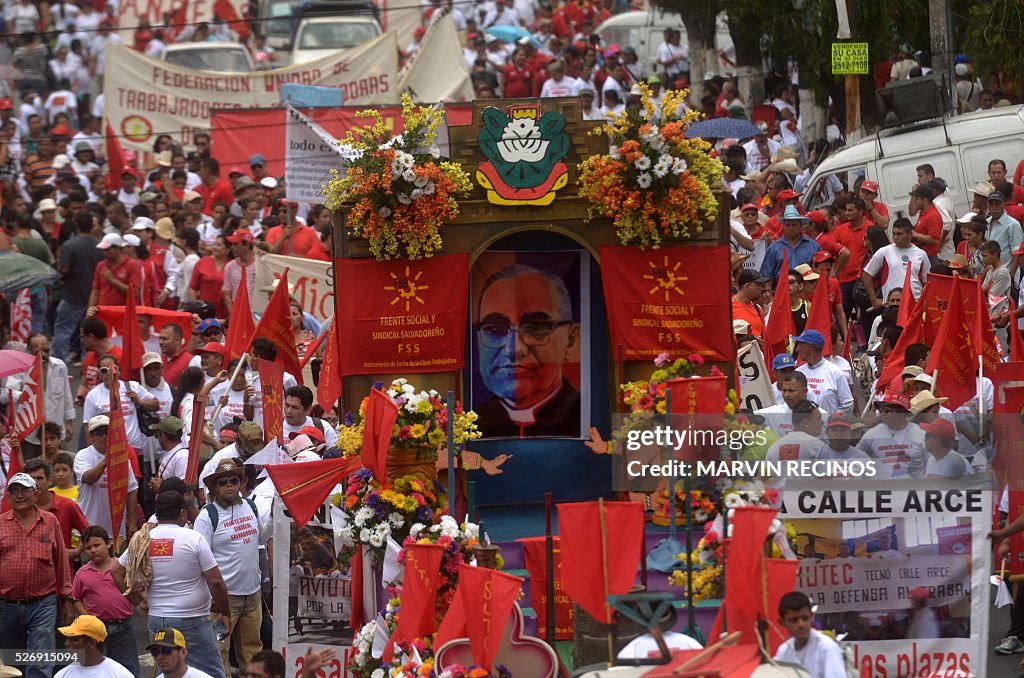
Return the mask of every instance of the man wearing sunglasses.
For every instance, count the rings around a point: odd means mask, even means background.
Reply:
[[[219,645],[226,675],[230,675],[228,656],[229,643],[233,643],[239,666],[247,666],[251,658],[263,649],[260,634],[262,618],[261,575],[259,567],[253,567],[259,560],[259,546],[264,543],[270,532],[270,511],[258,511],[254,500],[242,496],[245,480],[245,471],[238,460],[228,459],[219,463],[214,473],[204,479],[211,500],[198,515],[193,529],[206,540],[221,571],[227,589],[231,612],[231,626],[227,630],[228,639]]]
[[[156,631],[153,637],[153,641],[147,649],[154,659],[154,663],[161,672],[157,678],[210,678],[209,674],[188,665],[186,659],[188,653],[184,636],[181,632],[173,628],[163,628]]]
[[[474,407],[479,415],[479,427],[486,437],[580,436],[580,394],[563,376],[564,365],[571,359],[579,341],[579,324],[572,319],[572,307],[568,291],[563,281],[555,275],[522,265],[513,265],[497,271],[485,281],[480,297],[476,326],[480,374],[485,385],[495,396]]]

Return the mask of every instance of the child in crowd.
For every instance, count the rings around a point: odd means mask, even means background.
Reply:
[[[76,501],[78,501],[78,487],[73,469],[74,459],[70,453],[66,452],[59,452],[55,457],[52,466],[52,477],[54,485],[50,490],[60,496]]]
[[[76,613],[94,615],[105,623],[108,633],[105,643],[106,656],[118,662],[136,676],[141,675],[138,659],[138,651],[133,623],[133,608],[114,581],[111,572],[114,562],[109,552],[113,544],[105,527],[93,525],[85,529],[82,537],[88,561],[75,574],[72,591]]]
[[[799,592],[789,592],[782,597],[778,607],[780,624],[790,633],[790,638],[781,645],[774,656],[776,660],[799,665],[810,673],[812,678],[842,678],[848,674],[841,646],[833,639],[813,628],[814,614],[811,602],[807,595]]]

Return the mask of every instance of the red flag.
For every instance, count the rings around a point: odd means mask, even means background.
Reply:
[[[126,376],[127,380],[141,380],[142,359],[143,349],[138,322],[136,292],[134,285],[129,284],[126,298],[125,311],[121,327],[122,345],[122,353],[119,368],[121,374]]]
[[[165,28],[165,32],[169,42],[176,42],[183,30],[188,25],[188,0],[183,0],[175,11],[170,25]]]
[[[217,0],[214,4],[214,17],[227,23],[229,27],[237,33],[239,42],[244,42],[249,35],[250,31],[248,23],[242,20],[239,16],[233,4],[228,0]]]
[[[120,142],[108,120],[106,127],[106,151],[108,164],[107,165],[108,171],[106,177],[106,190],[115,192],[121,189],[121,175],[128,166]]]
[[[919,343],[924,337],[924,317],[927,295],[923,293],[916,303],[908,324],[903,327],[903,331],[898,340],[896,345],[889,354],[884,357],[884,364],[878,379],[876,389],[879,393],[884,392],[893,379],[901,373],[904,367],[905,355],[906,348],[915,343]]]
[[[559,534],[562,551],[562,578],[566,593],[588,613],[601,623],[610,623],[612,617],[606,596],[627,594],[633,585],[639,563],[641,541],[643,537],[643,506],[635,502],[581,502],[558,505]],[[599,510],[602,504],[604,509],[603,520]],[[603,565],[603,555],[607,559],[606,569]]]
[[[23,442],[32,432],[40,427],[45,423],[44,403],[44,387],[42,381],[41,353],[37,353],[34,362],[26,374],[18,401],[18,406],[13,419],[13,433]]]
[[[255,330],[248,293],[248,285],[239,285],[238,293],[234,301],[225,342],[227,361],[238,358],[249,349]],[[246,273],[246,266],[241,266],[241,281],[247,280]]]
[[[726,402],[727,394],[726,377],[721,376],[678,378],[666,382],[666,389],[672,393],[672,414],[675,418],[674,425],[695,430],[720,431],[724,428],[724,417],[723,408]],[[711,443],[699,444],[692,443],[680,447],[676,453],[676,459],[684,460],[696,463],[720,457],[720,447]]]
[[[206,411],[208,396],[201,396],[195,395],[194,399],[191,422],[182,422],[190,427],[189,448],[184,483],[191,485],[197,483],[199,471],[199,463],[202,450]]]
[[[1010,318],[1008,327],[1008,331],[1010,336],[1010,360],[1013,362],[1020,362],[1024,361],[1024,339],[1022,339],[1015,314],[1017,307],[1011,295],[1010,304]]]
[[[342,392],[342,381],[340,373],[340,362],[337,314],[331,322],[326,341],[317,389],[318,404],[326,413],[339,402]]]
[[[547,603],[548,585],[546,537],[531,537],[517,539],[523,546],[525,566],[530,575],[529,581],[532,605],[537,617],[538,636],[547,641]],[[561,573],[561,551],[559,537],[553,537],[554,560],[555,622],[555,640],[569,640],[573,638],[573,607],[563,594],[564,590]]]
[[[779,602],[784,595],[796,589],[796,581],[800,560],[773,559],[765,560],[766,571],[767,591],[766,609],[762,612],[766,620],[775,621]],[[789,637],[782,628],[776,624],[770,623],[768,627],[769,631],[769,652],[773,655],[781,644]]]
[[[935,370],[939,369],[935,379],[934,390],[948,398],[946,406],[953,410],[969,400],[975,393],[975,372],[977,368],[977,356],[973,336],[976,330],[968,323],[959,294],[952,294],[946,312],[940,325],[937,339],[930,352],[925,372],[935,375]]]
[[[283,415],[284,369],[282,365],[265,360],[259,360],[258,369],[261,390],[264,434],[265,443],[274,440],[283,441]]]
[[[974,299],[976,308],[972,333],[975,351],[974,361],[977,365],[977,355],[981,355],[985,373],[991,375],[995,374],[996,367],[1002,360],[1002,355],[998,347],[990,316],[987,294],[982,288],[981,281],[957,278],[958,286],[971,286],[975,288],[972,295],[967,295],[962,290],[960,294],[963,299]],[[966,316],[970,316],[969,309],[965,308]]]
[[[721,631],[722,614],[726,616],[729,630],[743,633],[738,644],[757,644],[757,623],[759,618],[770,618],[772,611],[767,610],[766,593],[763,584],[764,543],[773,519],[777,512],[774,508],[759,506],[745,506],[736,508],[731,523],[733,537],[725,541],[725,551],[728,561],[725,584],[726,598],[712,628],[710,638],[718,638]]]
[[[496,570],[460,564],[459,571],[458,595],[464,609],[474,610],[474,622],[467,625],[470,648],[474,662],[490,670],[500,646],[512,607],[520,593],[523,580],[518,577]]]
[[[133,454],[127,440],[124,417],[120,395],[121,382],[115,379],[111,385],[107,453],[107,465],[106,472],[108,501],[111,519],[112,535],[116,541],[121,532],[128,492],[128,481],[130,470],[129,454]]]
[[[353,457],[265,466],[268,474],[294,521],[296,526],[301,527],[306,525],[336,485],[360,467],[359,459]]]
[[[788,253],[784,250],[782,263],[764,336],[766,351],[765,360],[768,365],[772,363],[774,356],[788,352],[789,338],[796,333],[794,321],[792,317],[789,284]]]
[[[19,472],[23,469],[22,454],[19,446],[18,448],[11,448],[9,458],[4,470],[6,474],[5,478],[10,479],[15,473]],[[8,421],[8,425],[13,427],[17,419],[15,400],[11,389],[8,389],[9,414]],[[6,512],[12,509],[5,487],[3,497],[0,501],[0,512]]]
[[[185,343],[190,340],[192,331],[192,314],[185,312],[174,311],[145,305],[136,305],[136,315],[147,315],[151,317],[152,327],[158,332],[167,324],[177,325],[182,331]],[[102,305],[96,307],[98,312],[94,315],[109,326],[118,327],[123,326],[126,306],[110,306]]]
[[[440,566],[445,547],[441,544],[425,543],[413,543],[405,546],[405,573],[403,581],[401,606],[396,627],[390,638],[382,656],[383,662],[389,662],[392,656],[395,643],[408,642],[432,633],[436,630],[435,615],[435,606]],[[461,579],[462,569],[460,565],[460,576],[459,589],[464,585]]]
[[[805,328],[816,330],[822,334],[825,342],[822,355],[829,356],[833,353],[831,334],[833,318],[833,311],[828,299],[828,278],[821,277],[818,281],[810,306]]]
[[[32,314],[31,305],[31,297],[29,288],[24,288],[19,291],[13,304],[11,310],[10,326],[11,334],[11,340],[16,342],[27,343],[29,337],[31,333]]]
[[[910,322],[910,318],[917,300],[913,297],[912,276],[912,264],[906,265],[906,272],[901,299],[898,311],[897,320],[897,324],[901,327],[905,327]]]
[[[361,456],[362,465],[371,471],[375,479],[382,483],[386,481],[386,462],[388,450],[392,438],[393,428],[397,422],[398,410],[397,406],[389,396],[375,387],[369,395],[364,417],[364,435]]]
[[[263,337],[272,342],[277,348],[277,362],[281,364],[286,371],[293,375],[298,382],[302,384],[302,375],[292,328],[288,287],[288,268],[282,272],[279,281],[253,333],[253,337]]]
[[[351,560],[351,598],[352,602],[349,626],[352,630],[358,632],[366,622],[363,606],[363,578],[362,545],[357,543],[356,551]]]

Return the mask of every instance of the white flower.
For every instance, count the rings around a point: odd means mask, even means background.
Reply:
[[[356,526],[361,528],[373,517],[373,512],[370,508],[363,506],[356,513],[354,517],[354,522]]]
[[[647,155],[643,155],[634,162],[634,166],[639,170],[644,171],[651,167],[651,160]]]
[[[406,181],[411,183],[416,180],[416,175],[411,169],[407,169],[402,173],[402,178]]]
[[[404,194],[398,194],[397,198],[400,204],[407,205],[411,204],[412,200],[408,196]]]
[[[614,145],[609,147],[609,156],[613,159],[617,160],[620,159],[619,147]]]
[[[392,215],[392,211],[389,207],[385,206],[378,210],[379,214],[382,218],[386,218]]]
[[[407,394],[411,394],[415,393],[415,387],[407,382],[404,378],[401,385],[403,393]]]
[[[423,195],[423,189],[417,188],[411,192],[410,196],[412,200],[419,200]]]
[[[371,538],[371,530],[365,528],[360,529],[359,542],[362,543],[369,543]]]
[[[426,195],[433,195],[435,192],[435,185],[433,181],[429,181],[423,188],[423,193]]]
[[[425,527],[425,525],[421,523],[414,523],[410,529],[410,537],[416,539],[420,533]]]
[[[394,512],[389,515],[388,520],[391,525],[396,529],[401,528],[405,523],[405,519],[400,513]]]
[[[432,158],[439,159],[441,156],[440,150],[438,146],[432,145],[428,151]]]
[[[641,173],[637,178],[637,184],[641,189],[645,189],[649,187],[652,183],[652,178],[650,174],[646,173]]]
[[[372,546],[377,547],[383,546],[389,536],[391,531],[389,525],[385,522],[377,525],[372,531],[369,538],[369,542]]]
[[[673,158],[673,166],[672,170],[674,174],[679,175],[683,173],[688,167],[686,161],[681,158]]]
[[[417,188],[423,188],[429,181],[429,177],[422,175],[418,175],[413,183]]]
[[[475,539],[479,540],[479,525],[475,523],[467,522],[463,524],[462,529],[467,540]]]
[[[385,678],[385,674],[382,668],[376,668],[371,674],[371,678]]]
[[[460,531],[459,526],[453,517],[447,515],[442,517],[440,524],[440,530],[442,535],[448,536],[454,539],[458,539]]]

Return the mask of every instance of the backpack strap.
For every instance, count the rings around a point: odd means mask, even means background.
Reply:
[[[219,519],[219,513],[215,507],[212,501],[205,505],[205,509],[210,519],[212,526],[211,534],[217,530]]]

